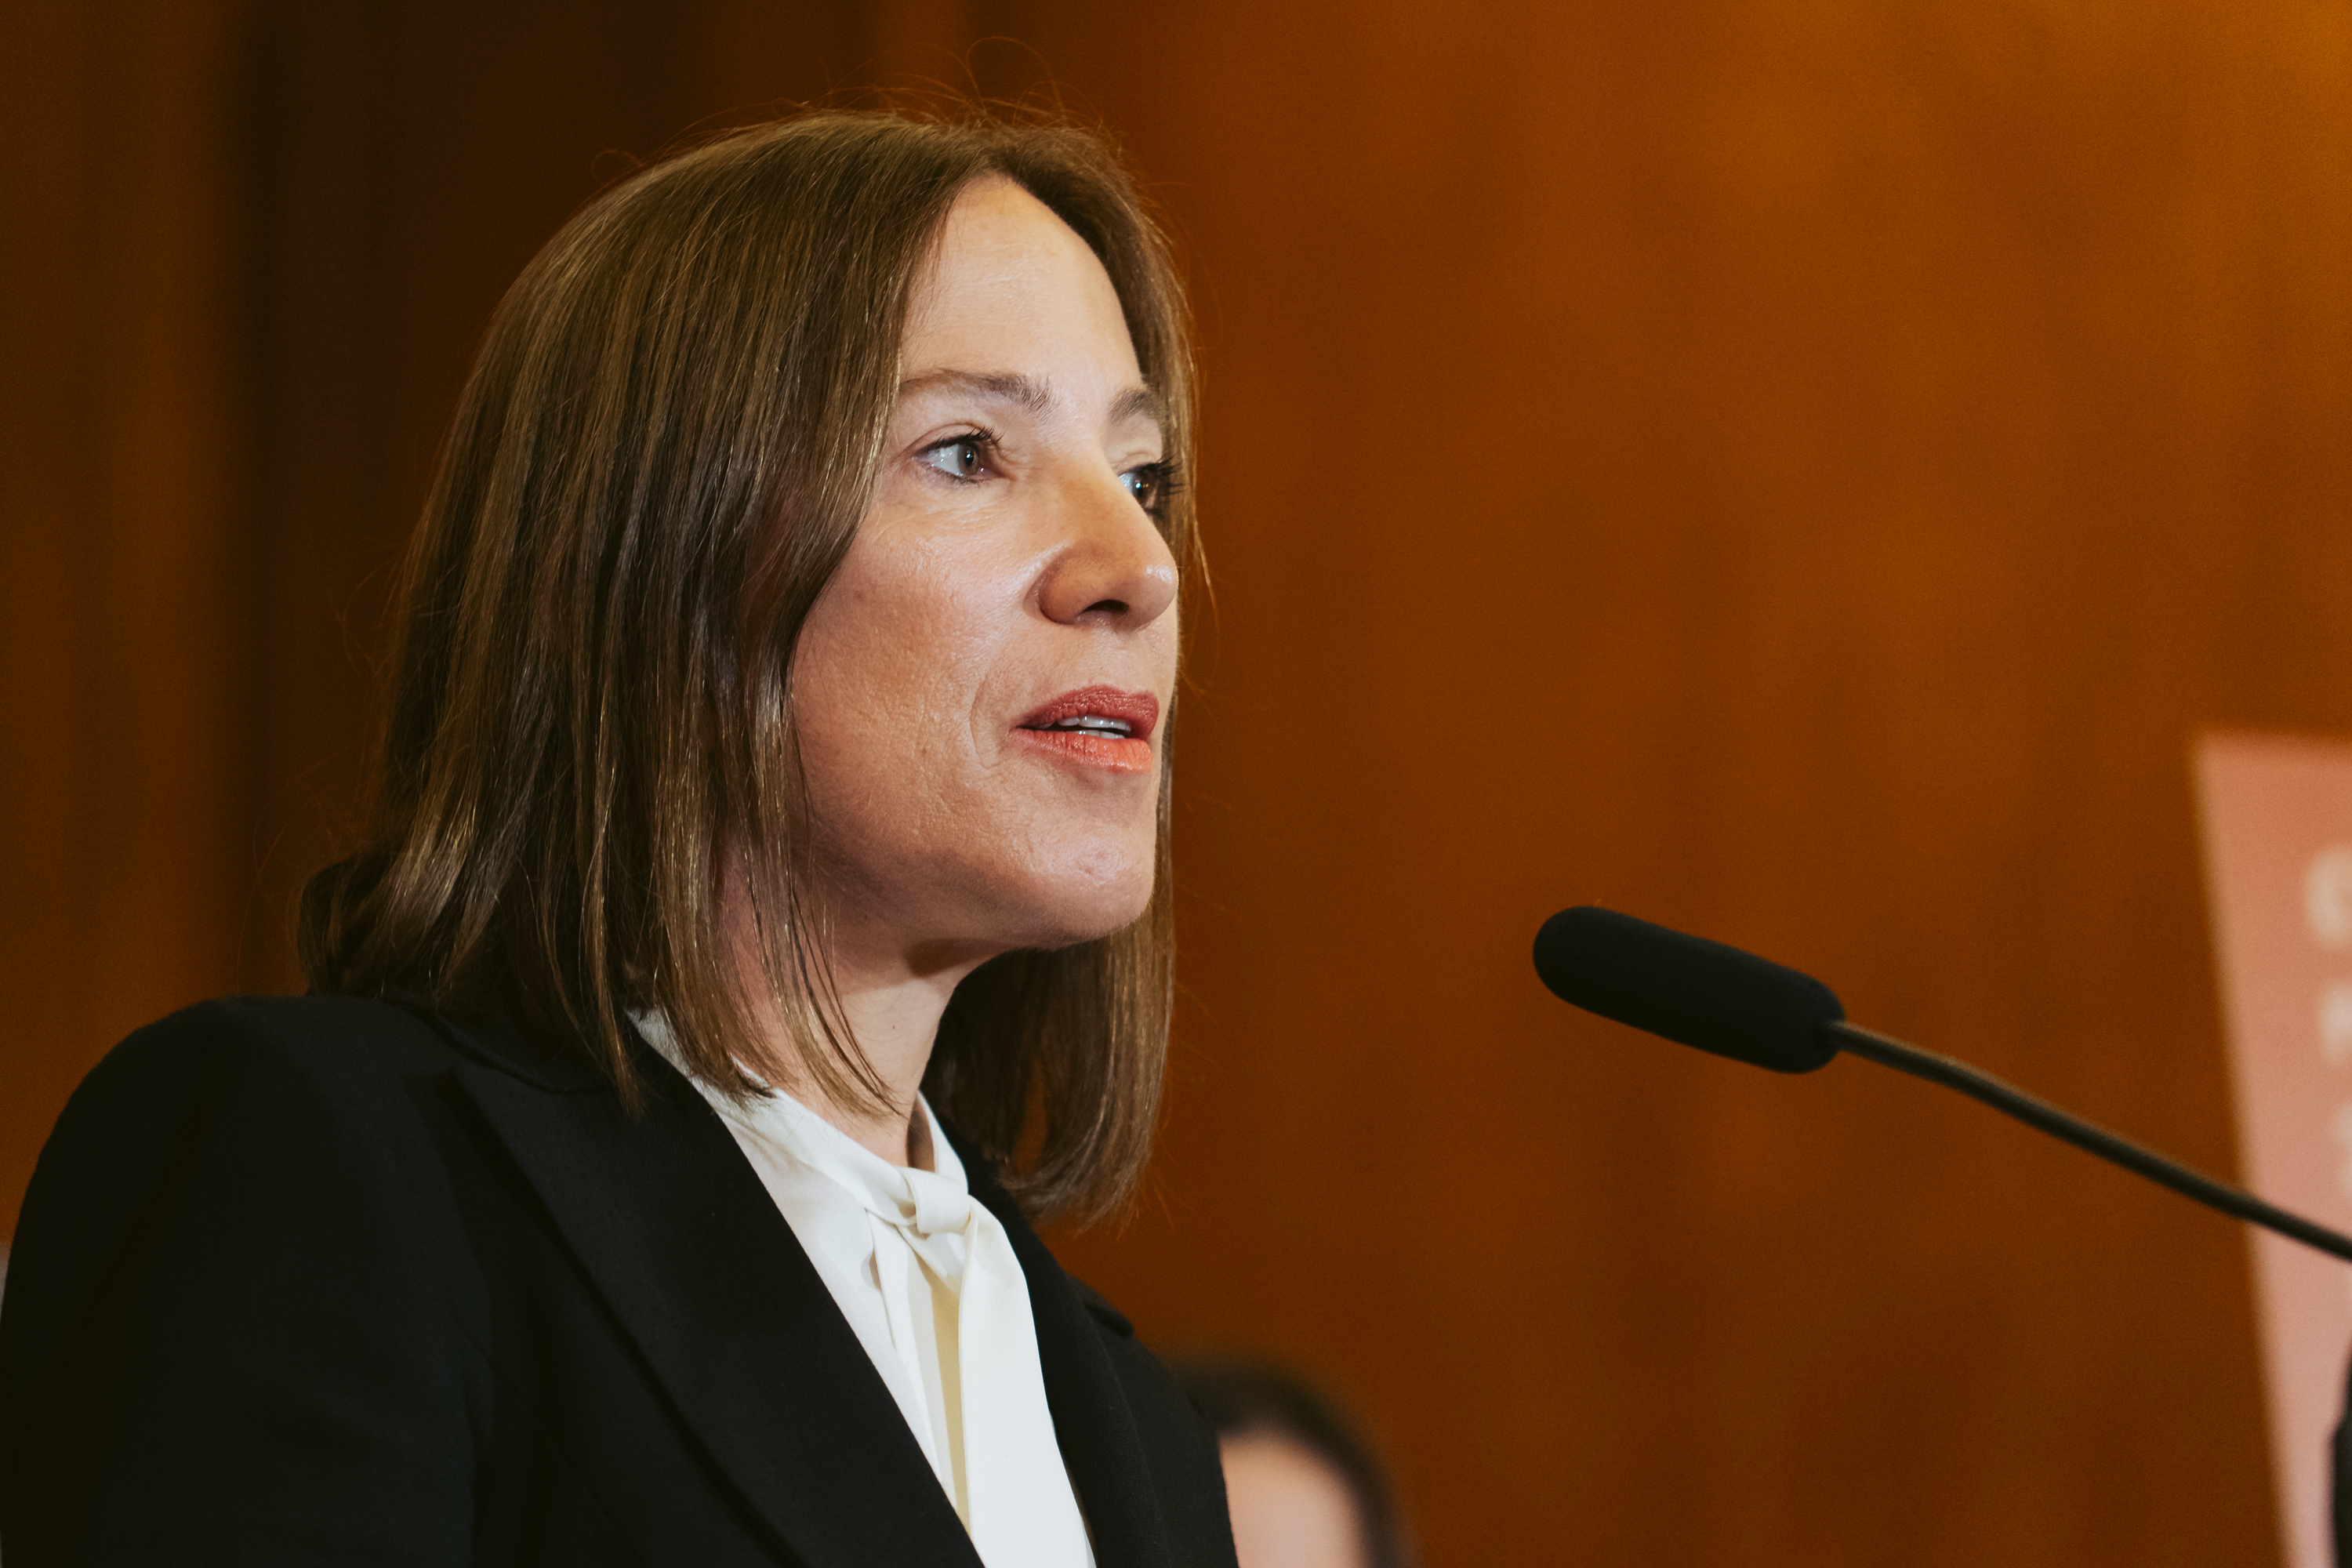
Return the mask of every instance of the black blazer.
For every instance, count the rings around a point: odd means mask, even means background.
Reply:
[[[980,1561],[887,1388],[731,1135],[690,1084],[646,1051],[650,1106],[634,1120],[585,1057],[542,1048],[505,1029],[378,1001],[263,998],[203,1004],[131,1036],[96,1068],[69,1102],[41,1157],[21,1215],[0,1329],[0,1557],[11,1568],[74,1564],[798,1564],[824,1568]],[[1216,1448],[1121,1315],[1061,1271],[978,1157],[958,1141],[975,1194],[1004,1224],[1025,1271],[1055,1427],[1102,1568],[1234,1564]]]

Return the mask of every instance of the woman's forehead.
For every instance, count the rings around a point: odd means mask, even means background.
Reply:
[[[1064,395],[1092,404],[1115,403],[1118,416],[1157,415],[1157,400],[1142,388],[1142,380],[1116,289],[1094,251],[1058,216],[1015,183],[999,176],[976,182],[960,195],[943,223],[940,238],[918,277],[901,353],[901,398],[937,389],[988,394],[1033,405]]]
[[[1099,295],[1116,310],[1118,296],[1104,268],[1090,247],[1058,215],[1022,187],[1000,176],[967,186],[942,220],[939,236],[915,279],[914,325],[920,325],[922,317],[950,300],[966,307],[1001,298],[1008,303],[1022,294],[1045,289],[1068,295]]]

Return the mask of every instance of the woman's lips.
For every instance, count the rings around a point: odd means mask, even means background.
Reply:
[[[1066,692],[1018,721],[1013,732],[1023,743],[1038,746],[1066,760],[1119,773],[1148,773],[1154,766],[1150,738],[1158,722],[1160,701],[1149,692],[1126,692],[1100,686]]]

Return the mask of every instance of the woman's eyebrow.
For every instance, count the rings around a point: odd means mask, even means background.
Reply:
[[[982,372],[942,368],[903,380],[898,389],[899,398],[941,390],[963,392],[994,401],[1013,404],[1034,415],[1048,413],[1054,398],[1046,383],[1037,378],[1015,372]],[[1164,402],[1159,393],[1147,386],[1134,386],[1119,395],[1110,408],[1109,422],[1116,425],[1141,418],[1157,426],[1164,426]]]
[[[1110,421],[1114,426],[1136,419],[1147,420],[1156,427],[1165,429],[1164,401],[1157,391],[1148,386],[1137,386],[1121,395],[1112,406]]]
[[[1031,414],[1043,414],[1049,410],[1052,401],[1051,393],[1044,382],[1019,373],[988,373],[948,369],[931,372],[903,380],[898,390],[899,398],[936,390],[962,391],[995,401],[1013,403]]]

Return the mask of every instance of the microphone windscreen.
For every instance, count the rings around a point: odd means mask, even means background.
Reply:
[[[1586,906],[1565,910],[1546,921],[1535,939],[1535,964],[1545,985],[1563,1000],[1601,1016],[1703,1050],[1782,1072],[1805,1073],[1823,1066],[1837,1054],[1837,1046],[1821,1037],[1820,1026],[1845,1017],[1833,992],[1817,980],[1731,947],[1675,931],[1607,910]]]

